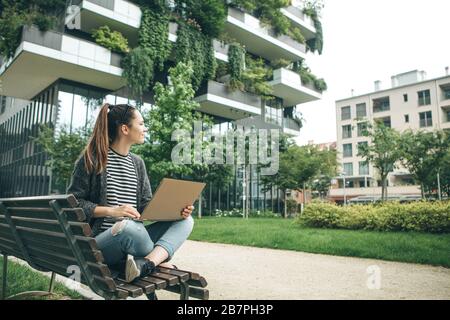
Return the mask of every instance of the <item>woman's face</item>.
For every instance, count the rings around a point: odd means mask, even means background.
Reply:
[[[127,129],[128,133],[127,138],[131,144],[142,144],[144,143],[145,135],[148,130],[145,126],[143,118],[141,114],[138,110],[134,110],[134,115],[131,120],[131,126],[126,126],[128,130]]]

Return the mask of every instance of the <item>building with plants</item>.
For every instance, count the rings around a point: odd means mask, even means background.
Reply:
[[[337,177],[338,183],[330,192],[330,198],[336,201],[342,201],[345,195],[347,200],[359,196],[381,196],[381,183],[379,174],[372,164],[366,162],[362,157],[358,156],[358,145],[370,143],[370,139],[364,134],[368,124],[379,122],[400,132],[410,129],[414,132],[421,131],[450,130],[450,78],[447,67],[445,76],[434,79],[426,79],[426,72],[416,70],[392,76],[391,79],[392,83],[391,88],[381,89],[381,81],[375,81],[375,91],[367,94],[351,97],[336,101],[337,149],[342,175]],[[420,197],[421,193],[420,186],[416,185],[412,175],[407,169],[400,165],[388,175],[387,181],[388,195],[397,199],[401,196],[411,196],[412,199]]]
[[[296,105],[320,99],[326,87],[325,81],[316,77],[306,65],[307,56],[322,53],[323,43],[319,1],[195,0],[77,0],[27,1],[1,1],[0,9],[0,197],[41,195],[66,191],[55,180],[50,169],[45,164],[50,156],[31,138],[37,134],[39,124],[51,124],[56,134],[63,126],[71,132],[91,126],[100,106],[105,102],[137,104],[141,110],[149,110],[154,102],[152,88],[156,82],[167,83],[168,69],[179,62],[191,60],[194,70],[192,81],[200,111],[212,117],[215,130],[222,132],[249,119],[257,119],[269,128],[277,128],[291,136],[298,135],[302,124]],[[229,210],[242,204],[242,169],[235,168],[234,179],[228,186],[208,186],[204,198],[207,213],[216,209]],[[278,190],[262,191],[255,167],[250,174],[250,209],[281,211],[281,196]]]

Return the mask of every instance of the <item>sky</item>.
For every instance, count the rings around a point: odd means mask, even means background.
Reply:
[[[450,49],[449,24],[450,0],[324,0],[325,7],[322,12],[322,21],[324,37],[324,49],[322,55],[307,53],[306,63],[314,74],[325,79],[328,85],[328,91],[324,93],[321,100],[300,105],[296,109],[303,114],[305,122],[300,135],[295,141],[302,146],[312,140],[316,143],[336,142],[336,127],[335,100],[351,97],[352,88],[355,96],[365,94],[374,91],[374,81],[382,80],[381,90],[391,88],[391,76],[397,74],[413,70],[424,70],[427,74],[427,79],[437,78],[445,75],[445,67],[450,65]]]

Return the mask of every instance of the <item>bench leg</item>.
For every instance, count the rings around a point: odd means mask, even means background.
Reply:
[[[55,276],[56,276],[55,272],[52,272],[51,277],[49,288],[49,291],[47,291],[51,294],[53,293],[55,282],[54,284],[55,280]]]
[[[6,295],[7,279],[7,273],[8,259],[8,255],[4,254],[3,257],[3,272],[2,285],[2,289],[1,300],[5,300]]]
[[[189,300],[189,286],[187,282],[185,281],[180,281],[180,300]]]

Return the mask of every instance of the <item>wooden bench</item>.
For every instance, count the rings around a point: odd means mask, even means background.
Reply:
[[[28,262],[29,265],[38,270],[52,273],[48,292],[25,292],[8,298],[14,298],[27,295],[47,295],[53,292],[55,273],[67,277],[73,274],[74,266],[81,276],[80,282],[86,284],[97,294],[107,299],[123,299],[151,293],[161,289],[180,294],[180,299],[186,300],[190,297],[206,300],[210,297],[207,288],[207,281],[197,273],[177,269],[159,268],[149,276],[136,280],[129,284],[112,277],[110,268],[104,262],[102,253],[98,247],[89,224],[85,222],[86,218],[83,209],[78,208],[78,202],[72,194],[35,197],[0,199],[0,253],[4,256],[3,272],[2,299],[6,298],[7,268],[8,256],[14,256]]]

